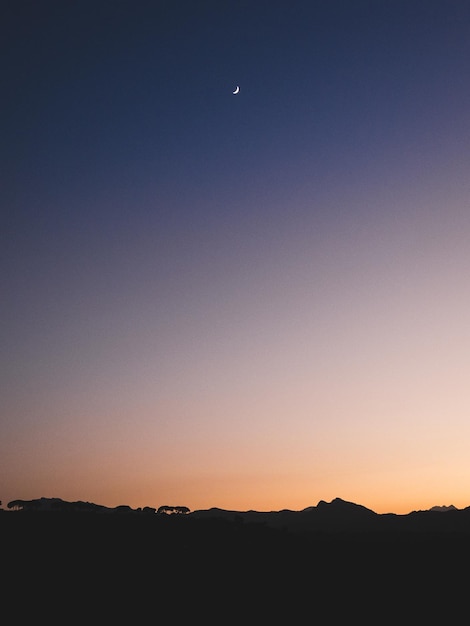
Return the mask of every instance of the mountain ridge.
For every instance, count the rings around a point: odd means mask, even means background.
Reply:
[[[29,500],[14,500],[8,503],[7,507],[14,510],[9,513],[32,512],[96,514],[143,515],[147,518],[155,516],[187,518],[201,523],[205,521],[240,524],[257,525],[278,530],[293,532],[398,532],[417,531],[436,532],[449,531],[470,532],[470,506],[460,510],[453,505],[434,506],[426,510],[416,510],[406,514],[378,513],[362,505],[337,497],[330,501],[320,500],[318,504],[299,510],[282,509],[277,511],[231,510],[215,507],[190,511],[188,507],[177,506],[148,507],[133,509],[127,505],[112,507],[81,501],[71,502],[56,498],[43,498]],[[0,512],[7,513],[3,508]]]

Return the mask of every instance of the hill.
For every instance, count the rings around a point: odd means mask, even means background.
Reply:
[[[170,514],[149,508],[135,510],[124,506],[111,509],[90,503],[77,503],[16,501],[16,509],[0,511],[0,531],[3,538],[6,581],[3,589],[6,607],[13,610],[11,617],[34,618],[46,611],[49,621],[70,611],[78,621],[103,621],[149,619],[203,619],[210,623],[240,620],[246,622],[302,619],[313,612],[322,621],[321,615],[330,614],[331,623],[347,618],[370,624],[384,621],[376,616],[385,612],[388,620],[422,623],[436,618],[441,608],[447,618],[466,598],[466,579],[461,566],[470,560],[470,509],[439,511],[416,511],[407,515],[379,514],[363,506],[337,498],[300,511],[244,512],[213,509]],[[28,602],[19,608],[11,599],[19,595]],[[179,512],[185,507],[165,507]]]

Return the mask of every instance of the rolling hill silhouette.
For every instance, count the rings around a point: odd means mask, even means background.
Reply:
[[[4,598],[21,596],[28,603],[20,609],[24,618],[28,607],[43,611],[45,599],[59,599],[75,617],[82,612],[83,620],[128,620],[149,619],[154,613],[161,619],[204,617],[209,623],[231,622],[236,618],[245,623],[291,621],[312,613],[318,622],[326,611],[328,624],[353,620],[374,625],[392,617],[399,623],[434,621],[440,607],[445,617],[467,597],[467,580],[461,567],[470,561],[470,508],[441,507],[426,511],[414,511],[406,515],[379,514],[363,506],[338,498],[296,511],[286,510],[267,512],[215,509],[188,511],[186,507],[169,507],[134,509],[125,505],[111,508],[87,502],[67,502],[55,497],[13,501],[0,511],[0,522],[6,578]],[[62,615],[57,606],[51,605],[49,615]],[[18,605],[12,604],[14,612],[18,616]]]
[[[246,511],[248,512],[231,511],[215,508],[207,510],[197,510],[190,514],[199,519],[224,519],[228,520],[237,518],[249,523],[261,523],[271,527],[290,531],[353,532],[368,532],[373,531],[396,532],[444,532],[451,531],[470,532],[470,506],[460,510],[455,507],[434,507],[425,511],[413,511],[407,514],[379,514],[362,505],[347,501],[340,498],[335,498],[329,503],[322,500],[315,506],[311,506],[299,511],[285,510],[268,512]]]
[[[148,507],[133,509],[127,505],[112,507],[82,501],[70,502],[57,498],[42,498],[30,500],[12,500],[7,506],[10,512],[28,514],[37,513],[43,516],[58,514],[99,514],[127,516],[166,519],[185,518],[185,528],[189,528],[191,522],[197,523],[197,527],[203,529],[203,522],[226,526],[230,524],[255,526],[289,532],[355,533],[380,532],[470,532],[470,506],[463,509],[458,509],[452,505],[448,506],[435,506],[428,510],[413,511],[407,514],[397,514],[393,513],[379,514],[362,505],[347,501],[338,497],[329,502],[320,500],[316,506],[310,506],[298,511],[286,509],[275,511],[245,511],[221,509],[216,507],[191,511],[187,506],[161,506],[158,510],[152,507]],[[184,528],[181,522],[178,528]]]

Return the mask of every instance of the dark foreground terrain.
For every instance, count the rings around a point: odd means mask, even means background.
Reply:
[[[102,623],[149,620],[155,623],[170,620],[178,624],[190,619],[202,619],[207,623],[293,623],[301,619],[314,624],[342,624],[350,621],[374,624],[409,624],[467,619],[469,591],[470,532],[388,531],[311,531],[293,532],[239,519],[204,519],[183,515],[115,515],[83,513],[0,511],[0,525],[3,549],[3,569],[6,580],[2,587],[4,616],[19,618],[21,623],[44,616],[49,623]]]

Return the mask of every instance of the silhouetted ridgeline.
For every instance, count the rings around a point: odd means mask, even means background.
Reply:
[[[407,514],[379,514],[363,506],[337,498],[328,503],[322,500],[315,506],[311,506],[299,511],[285,510],[267,512],[227,510],[216,508],[191,511],[188,507],[163,505],[158,508],[148,507],[133,509],[127,505],[112,507],[82,501],[70,502],[57,498],[40,498],[31,500],[13,500],[7,504],[8,511],[17,514],[83,514],[131,516],[135,518],[172,519],[183,517],[188,520],[183,524],[179,524],[178,528],[190,528],[192,524],[200,529],[204,527],[204,523],[208,526],[217,524],[225,529],[232,524],[238,529],[243,525],[280,531],[284,533],[320,533],[433,532],[453,532],[470,533],[470,506],[462,509],[451,506],[434,507],[425,511],[414,511]]]
[[[32,617],[47,605],[48,619],[62,614],[54,603],[58,597],[77,618],[80,610],[86,610],[81,621],[90,622],[128,619],[133,622],[156,615],[163,619],[204,617],[206,623],[229,623],[236,618],[243,623],[285,620],[288,624],[309,614],[330,613],[327,623],[342,623],[346,607],[348,621],[377,624],[394,615],[396,623],[421,623],[442,613],[443,620],[467,598],[468,581],[461,566],[470,562],[470,508],[417,511],[406,515],[382,514],[339,498],[297,511],[245,512],[216,509],[192,511],[183,506],[135,509],[125,506],[110,508],[86,502],[68,503],[57,498],[26,501],[14,500],[0,514],[0,528],[7,579],[3,598],[22,596],[21,616],[31,607]],[[19,611],[14,602],[14,616]],[[325,621],[320,616],[313,623]]]

